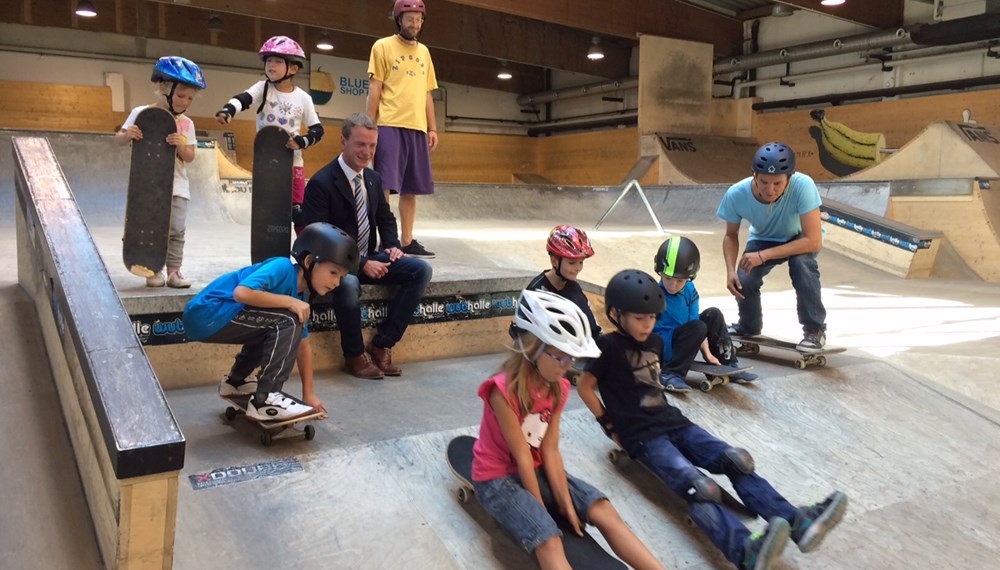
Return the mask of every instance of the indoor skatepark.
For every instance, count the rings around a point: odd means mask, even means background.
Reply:
[[[931,567],[985,568],[993,558],[1000,522],[990,506],[1000,495],[995,481],[999,401],[986,390],[1000,323],[1000,301],[993,286],[982,282],[902,279],[826,249],[821,255],[825,299],[830,315],[831,343],[849,347],[825,368],[797,371],[778,352],[750,361],[763,378],[753,386],[730,386],[678,398],[684,412],[722,437],[751,450],[762,473],[794,503],[815,502],[836,487],[852,497],[847,518],[816,553],[804,556],[788,548],[780,568],[909,568],[916,559]],[[474,390],[502,359],[503,318],[481,319],[497,329],[481,353],[460,355],[464,347],[451,336],[449,346],[436,346],[433,339],[448,336],[448,324],[414,325],[398,349],[405,376],[380,382],[357,380],[331,366],[317,374],[318,393],[331,412],[313,441],[294,439],[263,448],[247,425],[225,423],[215,384],[229,364],[229,351],[211,354],[196,366],[175,355],[200,349],[183,345],[147,348],[186,447],[177,485],[174,568],[190,568],[215,557],[254,567],[294,564],[306,568],[384,568],[405,565],[427,568],[518,568],[530,562],[476,506],[457,503],[455,482],[444,461],[444,446],[455,434],[474,433],[482,410]],[[469,289],[468,280],[493,279],[499,289],[513,288],[545,266],[542,244],[552,222],[519,215],[549,205],[561,206],[567,221],[588,228],[616,197],[616,188],[519,188],[515,195],[492,188],[493,205],[478,186],[444,186],[427,213],[426,240],[436,245],[435,287]],[[17,480],[23,491],[5,510],[9,520],[25,520],[7,535],[5,568],[48,557],[51,566],[99,567],[100,558],[61,417],[27,409],[23,417],[6,415],[7,445],[48,476]],[[611,445],[574,396],[563,421],[562,447],[568,471],[602,488],[637,533],[669,568],[727,567],[706,540],[684,523],[684,515],[656,481],[634,464],[612,465],[605,457]],[[181,305],[191,291],[150,292],[120,265],[120,221],[123,193],[115,194],[113,170],[92,186],[80,179],[91,167],[70,154],[61,164],[109,274],[130,312],[145,304],[166,313]],[[706,256],[698,282],[705,306],[716,305],[732,316],[736,308],[724,291],[719,228],[708,200],[686,198],[683,190],[649,189],[650,203],[667,232],[681,232],[698,242]],[[598,253],[589,261],[581,278],[599,285],[621,267],[644,267],[664,235],[657,235],[642,204],[632,195],[614,210],[600,231],[590,233]],[[246,229],[217,207],[189,226],[188,273],[203,285],[211,275],[246,263]],[[45,379],[53,374],[39,348],[40,324],[25,293],[12,279],[4,289],[6,361],[18,376]],[[788,277],[775,270],[765,287],[766,331],[791,337],[798,332]],[[57,395],[42,381],[19,397],[43,408],[58,409]],[[6,275],[15,275],[12,224],[4,223]],[[280,468],[288,472],[236,483],[243,474]],[[440,357],[416,362],[414,344],[421,343]],[[46,508],[65,525],[31,524]],[[195,489],[205,477],[231,483]],[[37,543],[66,545],[39,553]]]

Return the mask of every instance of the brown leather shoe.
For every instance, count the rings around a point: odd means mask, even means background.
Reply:
[[[384,375],[381,369],[376,366],[372,361],[370,357],[366,352],[362,354],[354,357],[349,357],[345,358],[345,366],[347,371],[353,376],[364,379],[383,379]]]
[[[400,376],[402,372],[401,368],[392,364],[391,353],[391,348],[385,348],[379,347],[373,344],[369,344],[366,351],[371,357],[375,365],[387,376]]]

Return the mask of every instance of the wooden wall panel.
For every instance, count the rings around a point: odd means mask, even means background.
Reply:
[[[542,175],[555,183],[571,185],[619,185],[638,157],[639,138],[636,128],[621,129],[566,135],[538,139]]]
[[[992,125],[1000,125],[1000,89],[978,91],[830,107],[825,109],[827,120],[839,122],[859,131],[884,133],[888,148],[898,148],[920,133],[930,122],[942,120],[961,121],[963,109],[970,109],[976,122]],[[840,166],[831,167],[830,161],[822,156],[817,122],[810,118],[810,109],[755,114],[753,136],[762,142],[776,140],[789,144],[796,152],[800,169],[817,179],[832,179],[849,174]]]
[[[444,182],[493,183],[512,183],[512,173],[525,172],[546,175],[540,168],[537,153],[538,140],[524,136],[456,133],[440,133],[440,145],[431,155],[435,181]]]
[[[1,128],[112,132],[128,115],[111,111],[111,88],[47,84],[43,83],[0,81],[0,124]]]

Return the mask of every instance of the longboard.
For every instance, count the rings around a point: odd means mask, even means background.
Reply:
[[[752,511],[726,489],[720,485],[721,499],[721,505],[745,522],[749,522],[758,518],[756,513]],[[623,458],[627,458],[628,454],[624,450],[619,447],[615,447],[608,452],[608,459],[614,464],[621,464]],[[659,477],[650,469],[640,461],[633,461],[638,464],[649,473],[662,483]],[[668,489],[671,494],[678,499],[683,501],[684,499],[676,496],[673,492]],[[695,523],[688,517],[688,523],[692,525]]]
[[[736,351],[738,355],[754,356],[758,354],[762,346],[795,353],[797,357],[794,363],[798,369],[803,369],[812,365],[819,367],[825,366],[827,362],[826,355],[831,354],[845,352],[846,348],[842,347],[828,346],[821,349],[809,350],[799,350],[795,342],[759,335],[748,337],[740,335],[732,335],[732,340],[737,344]]]
[[[151,277],[165,266],[167,254],[174,175],[174,164],[177,159],[175,147],[166,142],[167,136],[177,131],[176,121],[167,110],[149,106],[138,114],[135,123],[142,133],[142,139],[132,141],[130,169],[126,203],[123,242],[123,262],[130,272],[141,277]]]
[[[323,419],[326,415],[321,410],[286,420],[262,421],[247,415],[247,406],[251,396],[219,396],[224,400],[233,405],[225,409],[225,416],[228,421],[233,421],[238,417],[243,417],[260,431],[260,442],[265,446],[270,446],[275,436],[306,421]],[[306,440],[312,440],[315,436],[315,426],[306,423],[301,430]],[[286,394],[285,396],[305,405],[303,401]]]
[[[699,389],[704,392],[709,392],[714,386],[721,385],[726,385],[730,383],[731,376],[752,370],[753,366],[743,366],[735,369],[727,366],[718,366],[699,361],[694,361],[688,369],[692,372],[702,373],[706,378],[699,383]]]
[[[278,126],[266,126],[257,133],[254,143],[254,158],[252,174],[251,217],[251,262],[257,263],[273,257],[289,257],[291,240],[293,151],[286,146],[290,135]]]
[[[570,566],[577,570],[625,570],[627,566],[602,548],[598,542],[585,531],[583,537],[577,536],[568,521],[558,512],[549,487],[541,478],[539,482],[544,503],[563,534],[562,539],[564,550]],[[470,436],[458,436],[448,443],[446,457],[449,467],[454,475],[462,484],[457,495],[460,502],[467,503],[474,493],[471,481],[472,473],[473,447],[477,439]]]

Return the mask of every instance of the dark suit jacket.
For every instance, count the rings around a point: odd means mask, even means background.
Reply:
[[[355,210],[355,203],[352,182],[348,180],[339,163],[338,159],[334,159],[311,177],[306,186],[302,208],[302,217],[305,225],[317,222],[326,222],[343,230],[357,240],[358,226]],[[370,234],[368,252],[361,252],[360,268],[365,266],[368,256],[376,252],[376,244],[380,241],[383,250],[399,246],[396,222],[383,193],[381,179],[377,172],[369,168],[364,168],[363,178],[367,193]]]

